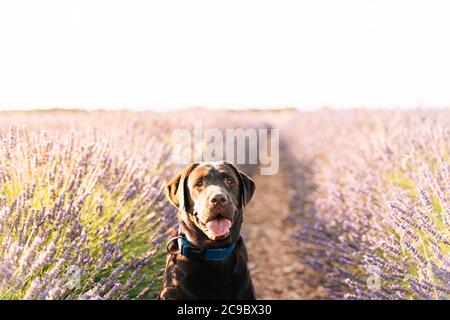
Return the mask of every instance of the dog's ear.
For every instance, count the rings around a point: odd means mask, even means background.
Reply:
[[[170,202],[176,207],[180,210],[187,210],[186,205],[189,201],[189,191],[186,185],[187,178],[192,171],[199,163],[192,163],[181,173],[171,179],[167,184],[165,188],[165,193]]]
[[[241,194],[241,203],[244,208],[248,203],[249,203],[252,198],[255,191],[255,182],[247,175],[241,171],[237,169],[235,165],[229,162],[225,161],[224,162],[224,163],[232,168],[235,172],[240,180],[242,189]]]

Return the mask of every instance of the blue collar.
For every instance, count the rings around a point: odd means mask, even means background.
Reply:
[[[186,236],[181,233],[181,226],[178,231],[179,246],[180,250],[180,254],[188,258],[195,260],[208,260],[221,261],[227,258],[233,251],[236,245],[235,243],[228,247],[222,248],[218,248],[204,249],[196,246],[189,241]]]

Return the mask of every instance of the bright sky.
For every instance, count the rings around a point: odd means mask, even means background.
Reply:
[[[332,0],[291,1],[283,0],[183,0],[143,1],[131,0],[39,0],[0,0],[0,109],[60,107],[153,109],[192,107],[290,107],[311,108],[324,106],[339,107],[415,106],[450,107],[450,5],[449,1],[373,0],[336,1]]]

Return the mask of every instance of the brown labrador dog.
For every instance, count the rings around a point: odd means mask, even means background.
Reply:
[[[255,184],[252,179],[237,169],[233,164],[226,162],[204,162],[191,164],[181,173],[172,179],[166,186],[166,194],[172,204],[178,208],[179,229],[174,238],[170,240],[167,247],[170,254],[167,259],[163,287],[159,295],[159,299],[256,299],[254,289],[247,266],[247,252],[240,231],[243,220],[243,209],[253,196],[255,189]]]

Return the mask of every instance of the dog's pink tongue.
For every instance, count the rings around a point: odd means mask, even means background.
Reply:
[[[229,230],[231,226],[231,221],[227,219],[216,219],[209,221],[206,225],[209,231],[216,237],[224,236]]]

